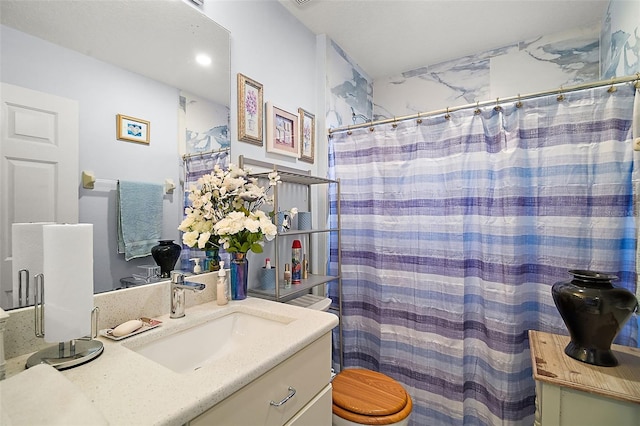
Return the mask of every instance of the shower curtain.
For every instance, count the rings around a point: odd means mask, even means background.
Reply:
[[[218,165],[223,168],[228,168],[229,164],[229,150],[218,151],[220,152],[206,153],[185,158],[184,163],[184,182],[183,203],[184,207],[190,205],[187,192],[191,185],[195,185],[198,179],[204,175],[212,172],[215,166]],[[189,260],[195,257],[202,257],[203,251],[196,248],[192,248],[182,243],[182,249],[180,259],[181,270],[193,270],[194,264]],[[183,211],[183,218],[185,216]]]
[[[610,93],[606,87],[566,93],[561,101],[550,95],[524,101],[521,107],[511,104],[482,109],[466,109],[438,116],[335,133],[329,141],[330,178],[340,178],[344,368],[359,367],[381,371],[402,383],[414,400],[412,425],[532,425],[536,398],[526,331],[532,329],[568,335],[551,297],[551,284],[570,278],[569,269],[587,269],[612,272],[621,279],[615,284],[636,292],[635,252],[636,248],[632,187],[634,168],[631,134],[634,88],[627,84]],[[618,335],[617,343],[636,347],[637,323],[634,317]],[[334,245],[330,253],[334,262],[338,252]],[[335,286],[330,289],[331,297],[337,297]]]

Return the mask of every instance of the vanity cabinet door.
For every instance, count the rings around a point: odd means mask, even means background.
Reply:
[[[190,426],[202,426],[215,424],[240,426],[269,425],[280,426],[285,424],[311,401],[329,384],[331,371],[331,335],[328,333],[263,375],[219,403],[190,422]],[[280,403],[292,392],[289,388],[295,389],[295,395],[277,407],[269,402]],[[331,415],[331,406],[327,410]]]
[[[536,382],[536,403],[537,407],[534,426],[602,426],[606,425],[617,426],[638,426],[640,417],[640,405],[568,388],[545,383]]]
[[[332,389],[331,385],[327,385],[313,400],[292,418],[285,426],[324,426],[331,425],[332,421]]]

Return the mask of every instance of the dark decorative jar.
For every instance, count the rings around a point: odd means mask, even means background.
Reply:
[[[587,270],[569,270],[573,277],[572,281],[558,282],[552,286],[552,294],[554,302],[569,332],[571,340],[565,349],[566,355],[583,362],[599,366],[615,366],[619,363],[611,350],[611,344],[629,318],[638,307],[638,302],[634,294],[623,288],[617,288],[612,285],[612,281],[617,280],[618,276]]]
[[[181,247],[172,240],[159,240],[159,244],[151,248],[151,253],[157,265],[160,266],[162,279],[170,277],[170,273],[174,268],[177,261],[180,255]]]

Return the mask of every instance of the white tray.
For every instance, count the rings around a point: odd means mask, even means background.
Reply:
[[[160,321],[155,319],[143,318],[145,319],[140,318],[143,322],[143,326],[133,332],[126,335],[116,337],[110,334],[113,328],[99,330],[100,335],[109,339],[117,341],[139,334],[148,331],[157,327],[163,323]]]

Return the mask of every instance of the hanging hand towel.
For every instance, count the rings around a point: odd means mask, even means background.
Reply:
[[[125,260],[129,260],[150,255],[152,247],[156,245],[161,238],[163,219],[163,186],[158,184],[124,181],[119,181],[117,193],[117,220],[118,242],[118,253],[125,253]]]

